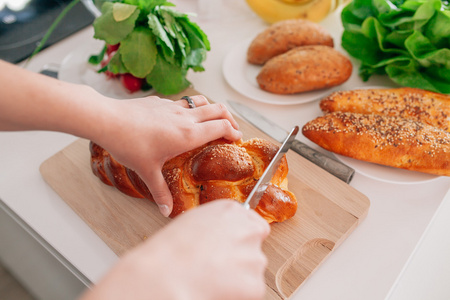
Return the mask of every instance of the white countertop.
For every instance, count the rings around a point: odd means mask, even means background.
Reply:
[[[398,184],[379,181],[357,173],[350,185],[369,197],[371,206],[367,217],[339,248],[335,250],[294,295],[292,299],[385,299],[440,205],[450,187],[450,177],[441,177],[429,182],[413,184]],[[0,133],[0,199],[75,267],[91,281],[96,282],[119,259],[106,245],[65,203],[44,181],[39,172],[40,164],[77,138],[66,134],[36,131],[32,132],[14,132]],[[243,0],[222,1],[221,16],[208,19],[194,18],[209,36],[212,47],[205,65],[206,71],[201,73],[189,73],[189,79],[196,89],[217,102],[225,102],[230,99],[247,104],[287,129],[302,124],[320,114],[317,102],[285,106],[261,103],[241,95],[228,85],[222,74],[222,63],[228,52],[240,41],[254,36],[268,25],[251,12]],[[47,49],[35,57],[28,68],[38,72],[45,64],[52,63],[60,64],[68,53],[92,39],[93,31],[90,27]],[[336,14],[323,21],[323,25],[334,35],[339,34],[341,25]],[[196,11],[196,1],[190,0],[173,1],[181,11]],[[352,88],[364,85],[357,76],[357,66],[353,75],[342,88]],[[383,79],[374,79],[365,85],[378,85],[384,83]],[[298,138],[314,147],[303,137]],[[339,43],[340,37],[335,37],[335,41]]]
[[[450,279],[450,237],[448,233],[450,210],[450,190],[449,190],[417,245],[391,289],[387,299],[398,300],[423,299],[450,299],[450,290],[448,286]]]

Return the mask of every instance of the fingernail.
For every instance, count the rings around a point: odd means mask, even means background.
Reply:
[[[168,206],[166,205],[158,205],[160,212],[163,216],[168,217],[170,214],[171,213]]]

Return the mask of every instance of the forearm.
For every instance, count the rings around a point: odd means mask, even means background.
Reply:
[[[64,82],[42,75],[30,72],[0,60],[0,130],[44,130],[64,132],[93,141],[109,151],[114,158],[122,164],[135,171],[145,183],[165,216],[170,214],[172,206],[172,197],[161,171],[163,164],[169,159],[215,139],[224,138],[233,141],[242,137],[242,133],[238,131],[238,125],[224,105],[210,105],[204,96],[193,96],[197,101],[195,109],[189,109],[185,100],[174,102],[154,96],[123,101],[105,97],[89,87]]]
[[[43,75],[30,72],[0,60],[0,83],[2,87],[0,97],[0,130],[47,130],[64,132],[87,138],[101,134],[95,131],[102,129],[100,125],[105,114],[98,113],[102,111],[106,112],[108,99],[100,95],[89,87],[76,85],[60,81]]]

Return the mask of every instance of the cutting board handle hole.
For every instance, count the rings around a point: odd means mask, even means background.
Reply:
[[[327,239],[317,238],[308,241],[301,246],[282,266],[278,271],[276,275],[276,286],[280,295],[285,299],[289,298],[314,270],[325,258],[325,257],[331,253],[335,245],[335,243]]]

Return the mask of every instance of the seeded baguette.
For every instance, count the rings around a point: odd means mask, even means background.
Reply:
[[[363,114],[347,112],[333,112],[317,118],[305,124],[302,129],[303,135],[326,150],[342,155],[365,161],[388,166],[438,175],[450,176],[450,133],[429,125],[396,116],[386,116],[374,114]]]
[[[434,126],[450,132],[450,96],[415,88],[396,88],[394,89],[366,89],[334,92],[327,97],[321,100],[320,107],[324,113],[339,111],[343,111],[370,114],[371,113],[394,116],[399,116]]]

